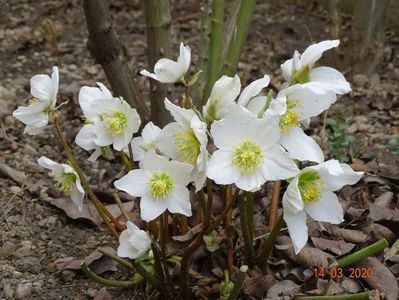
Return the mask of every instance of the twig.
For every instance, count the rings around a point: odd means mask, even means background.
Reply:
[[[365,300],[374,299],[373,297],[379,294],[380,293],[376,290],[372,290],[372,291],[363,292],[355,294],[345,295],[324,296],[296,296],[292,299],[294,300]]]
[[[98,248],[97,251],[110,258],[116,262],[130,269],[134,269],[133,265],[128,261],[118,256],[117,255],[112,249],[102,248]]]
[[[278,180],[274,182],[272,198],[269,214],[269,221],[268,225],[270,231],[271,230],[275,227],[277,218],[278,207],[280,198],[281,181],[279,180]]]
[[[81,268],[85,275],[91,279],[101,284],[106,286],[117,287],[127,287],[131,286],[136,285],[136,283],[132,281],[115,281],[106,279],[99,276],[90,270],[85,262],[81,263]]]
[[[358,262],[369,256],[373,255],[381,251],[389,245],[386,239],[382,238],[384,239],[381,239],[375,243],[369,246],[359,250],[353,253],[338,259],[337,258],[337,263],[339,267],[344,267]]]
[[[124,217],[126,222],[129,221],[128,213],[127,212],[118,194],[116,193],[114,193],[112,194],[114,199],[118,206],[121,212]]]
[[[234,300],[238,298],[240,291],[242,288],[245,280],[246,274],[248,270],[248,266],[246,265],[244,265],[240,267],[240,271],[236,280],[232,291],[231,291],[227,300]]]

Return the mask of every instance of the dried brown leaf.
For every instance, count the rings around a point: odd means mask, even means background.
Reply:
[[[0,163],[0,173],[16,182],[17,183],[21,184],[26,180],[26,176],[25,173],[14,169],[10,167],[4,163]]]
[[[337,240],[330,240],[322,238],[316,238],[312,237],[311,239],[315,247],[325,251],[326,250],[335,254],[339,256],[347,253],[351,251],[356,245],[352,243],[347,243],[343,241]]]
[[[390,191],[386,191],[388,192],[385,192],[377,198],[375,199],[374,204],[385,208],[389,208],[391,204],[394,197],[394,194]]]
[[[356,267],[361,268],[371,268],[373,271],[373,276],[364,279],[372,289],[377,289],[385,294],[385,299],[390,300],[397,300],[399,291],[397,282],[394,276],[388,268],[384,265],[377,259],[373,257],[368,257],[358,264],[356,264]]]
[[[292,297],[296,295],[299,291],[301,287],[294,282],[290,280],[284,280],[278,282],[271,287],[267,292],[266,297],[268,299],[272,299],[276,300],[281,299],[283,299],[279,297]],[[283,298],[286,299],[288,298]]]
[[[330,264],[334,257],[317,248],[314,248],[306,245],[298,254],[295,254],[290,238],[286,236],[279,236],[277,239],[278,244],[285,246],[282,250],[281,247],[276,247],[292,260],[301,265],[308,268],[319,267],[323,267],[327,268]]]
[[[108,292],[105,287],[104,287],[100,289],[96,294],[93,299],[94,300],[111,300],[111,296]]]
[[[347,242],[356,244],[365,242],[367,239],[367,235],[362,232],[363,231],[356,230],[352,230],[341,228],[339,226],[331,224],[325,224],[327,231],[331,234],[337,237],[341,237]]]
[[[87,265],[89,265],[103,256],[100,252],[96,251],[91,252],[86,258],[82,259],[74,259],[73,257],[69,257],[57,259],[54,263],[55,263],[58,270],[60,271],[68,269],[77,270],[81,269],[81,266],[80,266],[83,261],[85,261]]]
[[[255,297],[260,297],[265,294],[267,290],[273,286],[276,282],[276,281],[275,277],[271,274],[267,274],[249,278],[246,279],[244,284],[243,289],[244,294]]]
[[[383,238],[387,239],[388,241],[392,241],[396,238],[394,234],[391,230],[384,226],[380,224],[376,223],[371,223],[369,222],[361,225],[360,228],[365,234],[368,234],[368,241],[374,242],[379,240]]]

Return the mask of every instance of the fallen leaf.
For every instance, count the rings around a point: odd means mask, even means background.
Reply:
[[[172,236],[172,239],[176,241],[183,242],[184,242],[188,241],[192,239],[200,232],[202,228],[202,224],[199,224],[195,226],[189,229],[189,230],[186,234],[177,236]]]
[[[347,293],[357,293],[361,291],[362,289],[360,285],[356,280],[346,277],[344,277],[341,283],[341,285]]]
[[[377,289],[385,294],[385,299],[390,300],[397,300],[399,291],[397,282],[392,272],[377,259],[373,257],[369,257],[365,259],[360,263],[354,265],[359,268],[371,268],[373,271],[373,275],[369,278],[364,278],[364,279],[372,289]]]
[[[386,248],[384,252],[384,261],[391,259],[393,257],[398,254],[399,250],[399,240],[397,240],[390,248]]]
[[[387,239],[388,241],[392,241],[396,238],[394,234],[391,230],[384,226],[377,223],[371,223],[369,222],[361,225],[360,228],[364,233],[368,234],[368,241],[374,242],[379,240],[383,238]]]
[[[299,291],[301,287],[294,282],[290,280],[282,280],[284,281],[280,281],[275,284],[268,290],[266,295],[266,299],[276,299],[274,300],[282,299],[284,299],[279,297],[292,297],[296,295]]]
[[[333,260],[333,256],[317,248],[314,248],[306,245],[298,254],[295,254],[294,247],[293,249],[292,243],[289,237],[285,236],[279,236],[277,239],[278,244],[285,246],[282,248],[279,246],[275,247],[280,250],[293,261],[303,266],[311,269],[314,267],[323,267],[327,268]]]
[[[344,290],[339,284],[332,280],[323,279],[321,278],[317,278],[303,286],[303,292],[314,295],[332,295],[339,294],[344,292]]]
[[[315,247],[316,247],[322,250],[326,250],[335,254],[339,256],[343,255],[351,251],[356,245],[352,243],[347,243],[343,241],[335,240],[330,240],[322,238],[318,238],[312,237],[311,239]]]
[[[111,300],[111,296],[108,292],[105,287],[104,287],[100,289],[96,294],[93,299],[94,300]]]
[[[26,181],[26,177],[25,173],[14,169],[10,167],[4,163],[0,163],[0,173],[16,182],[17,183],[21,184]]]
[[[273,286],[276,282],[276,281],[275,277],[271,274],[267,274],[249,278],[246,279],[244,284],[243,287],[243,293],[249,296],[258,297],[260,297],[265,294],[265,292]]]
[[[374,204],[385,208],[389,208],[390,204],[391,205],[394,195],[391,191],[386,191],[388,192],[385,192],[377,198],[375,199]]]
[[[327,231],[331,234],[337,237],[342,237],[346,242],[353,243],[362,243],[366,241],[368,236],[361,231],[357,230],[352,230],[341,228],[339,226],[331,224],[325,224]]]

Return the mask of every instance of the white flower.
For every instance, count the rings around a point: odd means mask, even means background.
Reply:
[[[121,98],[113,98],[111,99],[102,99],[98,101],[94,101],[91,107],[93,114],[97,114],[98,118],[93,124],[93,132],[95,136],[93,142],[97,145],[102,147],[107,146],[112,144],[115,150],[119,151],[128,146],[132,139],[134,133],[138,131],[141,121],[136,109],[131,108],[129,104]]]
[[[191,204],[189,198],[189,192],[186,186],[190,181],[190,173],[192,170],[192,166],[186,163],[174,161],[170,161],[162,156],[156,155],[154,151],[147,153],[142,162],[142,169],[136,169],[131,171],[126,175],[114,183],[116,188],[126,192],[135,197],[141,197],[140,206],[141,214],[141,218],[146,221],[152,221],[160,215],[167,209],[172,213],[179,213],[189,217],[192,215]]]
[[[34,98],[31,101],[30,105],[26,107],[22,106],[18,107],[13,113],[13,116],[22,122],[27,125],[23,132],[32,135],[37,134],[42,128],[48,124],[49,114],[55,108],[57,97],[59,81],[58,67],[53,67],[53,72],[51,76],[41,74],[33,76],[30,81],[31,87],[31,93]]]
[[[330,160],[315,166],[304,168],[292,181],[289,185],[283,197],[284,219],[288,227],[289,233],[293,242],[295,252],[298,253],[306,244],[308,237],[306,222],[306,213],[315,220],[338,224],[343,221],[343,211],[337,197],[333,192],[340,189],[345,185],[354,184],[362,178],[363,172],[354,172],[347,164],[341,164],[336,160]]]
[[[203,187],[206,179],[206,168],[208,160],[207,143],[208,141],[206,131],[207,127],[205,123],[200,121],[200,120],[193,110],[182,108],[173,104],[167,99],[165,99],[165,108],[170,111],[176,122],[170,123],[163,128],[159,137],[159,142],[158,147],[160,151],[168,156],[172,159],[192,164],[194,167],[191,176],[192,177],[197,191]]]
[[[211,122],[214,120],[219,120],[224,117],[235,104],[235,100],[239,94],[241,87],[240,78],[236,75],[233,77],[223,76],[216,81],[212,89],[211,94],[206,104],[203,108],[203,114],[204,118],[207,122]]]
[[[93,87],[83,86],[80,90],[78,100],[83,112],[86,124],[80,130],[75,139],[76,144],[87,151],[95,150],[91,155],[88,160],[91,161],[95,161],[101,154],[101,147],[95,143],[96,135],[94,131],[96,127],[92,124],[100,121],[100,115],[97,111],[93,110],[93,106],[95,102],[106,100],[112,101],[113,97],[110,91],[101,83],[97,82],[98,87]]]
[[[191,50],[188,46],[184,46],[182,42],[180,45],[180,54],[176,62],[166,58],[161,59],[155,64],[154,69],[154,73],[151,73],[146,70],[142,70],[140,73],[141,75],[149,77],[163,83],[169,83],[182,82],[187,71],[189,69],[191,57]]]
[[[243,107],[247,107],[248,104],[253,101],[257,102],[258,101],[262,101],[263,104],[266,98],[265,96],[258,96],[262,89],[268,86],[270,82],[270,77],[266,74],[263,78],[256,80],[251,83],[242,91],[237,103]]]
[[[151,122],[149,121],[143,129],[140,137],[134,137],[131,143],[133,152],[133,156],[135,161],[140,161],[144,158],[145,154],[149,151],[154,150],[158,147],[159,140],[159,136],[161,132],[160,128]],[[125,149],[126,153],[129,150]]]
[[[125,224],[127,225],[127,229],[122,232],[119,238],[119,242],[120,244],[117,250],[117,255],[120,257],[126,257],[131,259],[135,259],[139,258],[143,255],[150,249],[151,245],[151,239],[147,232],[138,228],[134,223],[129,221]]]
[[[83,199],[85,192],[81,184],[79,176],[74,169],[70,166],[66,164],[61,164],[57,163],[46,157],[42,156],[38,160],[39,165],[52,171],[48,174],[54,178],[55,182],[62,192],[71,197],[73,203],[77,206],[80,211],[83,207]]]
[[[314,64],[319,60],[324,52],[339,45],[340,41],[338,40],[327,40],[310,46],[304,51],[302,55],[296,50],[293,58],[288,60],[281,65],[283,76],[288,82],[289,85],[293,85],[297,83],[304,84],[310,88],[316,93],[322,94],[327,91],[331,91],[337,94],[344,94],[352,91],[349,84],[341,73],[335,69],[328,67],[319,67],[313,68]]]
[[[211,132],[215,145],[218,149],[213,154],[208,164],[207,176],[212,179],[218,184],[230,184],[234,183],[239,188],[246,191],[257,191],[267,180],[277,180],[289,178],[297,174],[299,170],[294,162],[279,144],[280,135],[278,128],[278,118],[268,120],[264,119],[259,119],[251,113],[240,106],[236,106],[242,111],[240,119],[232,118],[228,115],[224,119],[212,123]],[[236,115],[238,108],[233,113]]]

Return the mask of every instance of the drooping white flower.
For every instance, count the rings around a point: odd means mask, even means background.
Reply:
[[[119,238],[119,246],[117,250],[117,256],[122,257],[133,259],[139,258],[143,255],[150,249],[151,245],[151,239],[147,232],[138,228],[133,222],[127,221],[126,226],[127,224],[127,229],[122,232]]]
[[[146,70],[142,70],[140,73],[141,75],[146,76],[163,83],[171,83],[182,82],[184,79],[184,77],[189,68],[191,59],[191,50],[189,46],[185,46],[182,42],[180,45],[180,53],[177,61],[173,61],[169,59],[165,58],[158,60],[154,67],[154,73],[151,73]]]
[[[206,168],[208,160],[207,142],[208,142],[206,131],[207,127],[205,123],[200,120],[193,110],[182,108],[173,104],[167,99],[165,99],[165,107],[172,115],[176,122],[170,123],[163,128],[159,136],[159,142],[158,147],[160,151],[175,160],[189,163],[194,166],[191,176],[192,177],[197,191],[203,187],[206,179]]]
[[[352,91],[349,84],[341,73],[335,69],[328,67],[318,67],[314,68],[314,64],[319,60],[324,52],[339,45],[340,41],[338,40],[327,40],[310,46],[301,54],[296,50],[293,58],[288,60],[281,65],[281,67],[284,79],[287,80],[289,85],[293,85],[297,83],[304,84],[314,91],[316,93],[323,94],[327,91],[331,91],[337,94],[344,94]]]
[[[43,74],[33,76],[30,81],[31,87],[31,95],[34,97],[29,106],[20,106],[13,112],[13,116],[23,123],[27,125],[24,130],[24,133],[34,135],[38,133],[42,128],[48,124],[49,116],[50,112],[55,109],[59,83],[59,77],[58,68],[54,65],[52,75],[50,76]]]
[[[134,161],[141,161],[144,157],[147,152],[156,149],[158,146],[159,140],[159,136],[161,132],[161,129],[150,121],[146,125],[143,129],[140,137],[134,137],[131,143],[133,152]],[[129,150],[125,149],[126,153]]]
[[[131,171],[126,175],[114,183],[116,188],[136,197],[141,197],[140,206],[141,214],[141,218],[146,221],[151,221],[161,215],[166,209],[172,213],[179,213],[188,216],[192,216],[191,205],[189,198],[189,192],[186,186],[191,182],[190,175],[193,167],[189,164],[175,161],[170,161],[164,157],[158,155],[153,151],[147,153],[142,162],[142,169],[136,169]]]
[[[83,200],[85,193],[80,180],[79,176],[74,169],[70,166],[66,164],[60,164],[42,155],[38,160],[38,164],[43,167],[52,171],[48,174],[55,179],[55,181],[60,190],[70,197],[79,210],[82,210],[83,206]]]
[[[278,128],[278,118],[270,119],[269,120],[258,118],[248,111],[240,106],[236,106],[239,108],[234,110],[234,118],[227,115],[224,119],[212,123],[211,132],[215,145],[218,149],[213,154],[208,164],[207,172],[207,176],[212,179],[218,184],[234,184],[239,188],[246,191],[257,191],[267,180],[277,180],[289,178],[297,174],[299,170],[294,162],[279,144],[280,134]],[[240,119],[236,119],[238,109],[241,109]]]
[[[306,244],[308,237],[306,222],[306,216],[307,214],[315,220],[338,224],[343,221],[343,211],[337,197],[333,192],[341,189],[344,185],[353,184],[359,181],[364,172],[354,172],[347,164],[341,164],[336,160],[330,160],[318,165],[305,168],[291,181],[283,197],[284,219],[288,227],[289,233],[293,242],[295,252],[298,253]]]
[[[236,105],[235,100],[239,94],[241,87],[240,78],[236,75],[233,77],[223,76],[216,81],[212,89],[211,94],[204,107],[203,108],[203,114],[204,118],[207,122],[211,122],[214,120],[219,120],[225,116],[228,113],[232,106]]]
[[[132,139],[134,133],[138,131],[141,121],[136,109],[131,108],[129,104],[121,98],[113,98],[111,99],[102,99],[98,101],[94,101],[91,107],[93,114],[97,114],[98,118],[93,124],[93,132],[95,136],[93,142],[98,146],[104,147],[105,146],[112,145],[115,150],[119,151],[128,146]]]
[[[100,122],[101,115],[96,111],[92,109],[95,102],[106,100],[112,101],[113,97],[111,93],[106,86],[101,83],[97,82],[98,87],[93,87],[83,86],[80,90],[78,100],[84,115],[85,124],[78,133],[75,139],[76,144],[87,151],[95,150],[91,155],[88,160],[91,161],[95,161],[101,154],[101,146],[95,143],[96,135],[94,131],[95,129],[94,122]]]

